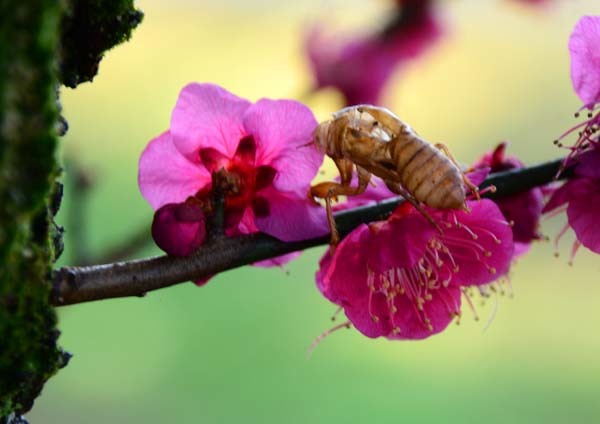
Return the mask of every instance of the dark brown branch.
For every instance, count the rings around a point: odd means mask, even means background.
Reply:
[[[288,253],[328,243],[331,237],[327,236],[296,242],[284,242],[264,234],[257,234],[228,238],[216,238],[203,246],[191,256],[183,258],[163,256],[146,259],[85,267],[65,267],[55,271],[55,282],[51,302],[58,306],[103,299],[131,296],[143,296],[148,292],[180,283],[201,278],[258,261],[275,257]],[[497,187],[496,193],[490,193],[490,197],[499,197],[513,194],[553,181],[560,165],[560,159],[539,165],[490,175],[481,187],[493,184]],[[361,224],[385,218],[400,202],[400,198],[393,198],[371,205],[339,212],[335,216],[340,235],[344,236]],[[567,171],[561,177],[569,176]]]

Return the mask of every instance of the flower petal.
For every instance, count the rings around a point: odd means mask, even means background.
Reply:
[[[265,216],[255,216],[255,223],[259,230],[283,241],[297,241],[325,235],[329,232],[329,229],[324,208],[314,204],[307,197],[303,198],[290,193],[283,193],[273,189],[261,191],[261,195],[268,201],[269,210],[269,214]]]
[[[600,227],[597,222],[600,218],[600,180],[588,178],[580,178],[571,181],[572,196],[567,209],[567,214],[569,223],[575,232],[579,241],[586,247],[596,253],[600,253]]]
[[[430,291],[431,297],[424,302],[422,311],[417,310],[414,299],[407,294],[400,294],[394,297],[395,312],[391,312],[387,297],[380,291],[370,292],[369,281],[369,273],[375,272],[367,263],[366,258],[378,256],[378,251],[370,248],[370,240],[379,236],[363,223],[347,236],[337,247],[332,257],[328,252],[321,261],[317,276],[317,286],[330,301],[344,307],[345,313],[354,326],[363,334],[372,338],[383,336],[392,339],[422,339],[437,333],[446,328],[460,308],[461,292],[458,286],[451,285]],[[426,316],[429,322],[423,321]],[[398,334],[394,329],[400,329]]]
[[[200,161],[198,150],[205,148],[213,148],[229,158],[233,157],[241,138],[246,135],[242,123],[242,117],[245,111],[250,107],[251,103],[230,93],[217,85],[192,83],[182,89],[172,114],[170,131],[175,145],[180,152],[190,160],[196,163]]]
[[[251,234],[259,231],[255,224],[255,216],[251,208],[246,208],[236,228],[233,229],[228,232],[228,236],[231,236],[241,234]],[[287,263],[301,255],[301,252],[293,252],[273,258],[261,261],[255,262],[251,265],[262,267],[281,267]]]
[[[486,284],[507,273],[509,269],[514,250],[512,231],[497,205],[489,199],[485,199],[475,202],[467,202],[472,211],[468,213],[462,211],[450,212],[455,215],[458,224],[448,228],[444,228],[440,238],[449,249],[453,259],[459,269],[454,273],[453,283],[467,286]]]
[[[481,185],[485,180],[491,171],[491,167],[486,165],[476,166],[476,168],[470,172],[468,172],[467,176],[471,183],[477,186]]]
[[[496,199],[496,202],[507,221],[512,221],[514,225],[512,228],[514,241],[526,243],[536,239],[540,238],[538,231],[539,221],[543,205],[543,195],[540,189],[536,188],[525,192],[519,193],[509,197]]]
[[[567,181],[567,182],[552,191],[549,199],[542,209],[542,213],[547,213],[561,206],[569,201],[570,187],[571,181]]]
[[[579,20],[572,33],[569,42],[569,49],[571,57],[571,76],[573,87],[577,94],[585,105],[590,108],[596,103],[600,102],[600,49],[597,48],[600,44],[600,16],[584,16]]]
[[[193,163],[180,154],[173,144],[171,134],[167,131],[152,140],[142,152],[139,163],[138,183],[143,196],[155,210],[168,203],[180,203],[196,193],[210,182],[211,176],[204,168]]]
[[[429,321],[428,323],[423,322],[421,315],[414,312],[415,307],[413,302],[406,296],[397,296],[395,299],[395,305],[398,311],[394,316],[394,323],[401,331],[397,334],[391,333],[386,336],[391,339],[409,339],[414,340],[427,338],[444,330],[456,316],[449,311],[449,308],[457,314],[460,310],[462,293],[459,286],[451,285],[447,287],[441,287],[433,292],[431,300],[426,301],[423,306],[423,313]],[[430,329],[427,324],[431,325]]]
[[[323,154],[319,152],[311,142],[317,123],[311,111],[304,104],[291,100],[279,100],[261,99],[248,109],[244,117],[244,126],[247,133],[253,135],[257,144],[256,165],[270,165],[278,171],[273,183],[276,188],[283,191],[292,191],[308,187],[316,174],[323,160]]]
[[[600,148],[595,148],[584,152],[578,155],[578,164],[575,169],[575,174],[581,176],[600,179]],[[600,74],[600,69],[598,71]]]
[[[396,219],[396,210],[390,219],[383,224],[375,236],[371,238],[370,252],[376,252],[378,254],[368,255],[369,263],[374,272],[383,272],[394,267],[408,268],[412,267],[422,258],[428,243],[436,233],[435,227],[425,219],[421,214],[416,211],[405,215],[403,214],[400,219]],[[406,209],[406,206],[401,205],[397,210]],[[380,263],[375,263],[374,257]]]

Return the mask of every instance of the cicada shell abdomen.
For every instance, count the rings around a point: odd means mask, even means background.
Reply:
[[[400,134],[389,143],[388,148],[399,175],[402,186],[413,195],[416,200],[434,208],[445,209],[466,209],[466,194],[461,172],[456,165],[437,148],[411,131],[406,131]]]

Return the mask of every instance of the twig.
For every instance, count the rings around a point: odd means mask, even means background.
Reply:
[[[249,235],[227,238],[217,238],[210,241],[189,257],[177,257],[163,256],[131,261],[84,267],[63,267],[55,272],[51,303],[59,306],[104,299],[132,296],[143,296],[148,292],[180,283],[201,278],[258,261],[280,256],[284,254],[328,243],[330,236],[326,236],[297,242],[284,242],[264,234],[259,233]],[[494,174],[488,177],[481,187],[495,184],[498,190],[489,197],[499,197],[514,194],[552,181],[562,161],[557,160],[531,167]],[[383,219],[397,207],[401,199],[393,198],[378,203],[336,213],[335,218],[340,235],[345,235],[362,223]],[[561,177],[568,177],[570,173],[564,172]]]

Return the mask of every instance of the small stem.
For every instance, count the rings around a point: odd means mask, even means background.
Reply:
[[[329,235],[322,237],[293,242],[284,242],[262,233],[223,238],[213,238],[192,255],[185,257],[162,256],[145,259],[84,267],[64,267],[55,271],[51,303],[57,306],[79,303],[96,300],[132,296],[142,296],[148,292],[192,280],[197,280],[230,269],[300,250],[329,243]],[[496,193],[489,193],[491,198],[510,195],[552,182],[562,160],[556,160],[544,164],[490,175],[480,187],[484,187],[494,184],[497,188]],[[392,198],[377,203],[335,213],[336,225],[341,236],[345,236],[360,224],[386,218],[398,205],[402,200],[398,198]],[[573,172],[564,172],[561,176],[567,178]]]
[[[212,197],[211,214],[207,222],[207,233],[210,241],[211,240],[225,237],[225,195],[229,189],[230,183],[227,172],[223,167],[220,170],[212,173]]]

